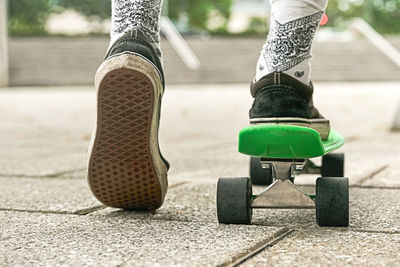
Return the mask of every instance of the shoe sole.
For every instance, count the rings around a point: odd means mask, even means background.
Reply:
[[[106,60],[99,68],[96,74],[97,102],[97,122],[89,147],[88,180],[91,190],[98,200],[107,205],[112,207],[137,210],[153,210],[158,208],[162,205],[167,189],[167,167],[161,156],[158,143],[158,127],[160,103],[163,91],[159,74],[156,69],[149,61],[138,55],[132,54],[122,54]]]
[[[253,125],[267,124],[278,125],[290,125],[306,127],[310,128],[316,131],[320,134],[322,140],[326,140],[328,138],[330,130],[330,125],[329,120],[323,119],[310,119],[290,117],[278,117],[276,118],[256,118],[250,119],[250,123]]]

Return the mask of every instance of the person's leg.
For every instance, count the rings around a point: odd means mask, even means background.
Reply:
[[[159,121],[161,100],[164,89],[164,79],[159,42],[159,21],[161,5],[161,0],[112,0],[113,11],[111,43],[104,61],[96,72],[95,83],[97,90],[97,120],[89,148],[88,179],[91,190],[100,201],[109,206],[137,210],[154,210],[162,205],[167,189],[167,171],[170,164],[163,158],[159,149],[158,138]]]
[[[257,65],[256,74],[251,86],[251,93],[255,99],[250,114],[250,122],[254,124],[261,123],[300,125],[310,127],[318,131],[323,139],[327,138],[330,130],[329,121],[324,118],[313,105],[312,97],[313,93],[313,86],[310,80],[311,64],[311,49],[314,37],[327,4],[327,0],[271,0],[271,17],[270,30],[265,44],[262,49]]]
[[[112,27],[110,37],[110,45],[114,44],[116,40],[120,38],[124,34],[133,30],[137,30],[143,33],[146,38],[156,49],[160,49],[160,30],[159,23],[161,11],[162,0],[112,0]]]
[[[310,80],[311,64],[310,65],[311,54],[311,50],[313,39],[327,4],[327,0],[271,0],[271,13],[270,30],[266,42],[263,47],[258,61],[255,80],[258,80],[269,73],[276,72],[282,72],[288,74],[306,84],[309,84]]]

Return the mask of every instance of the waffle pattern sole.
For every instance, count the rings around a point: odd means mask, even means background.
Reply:
[[[105,66],[99,68],[96,79],[98,91],[98,110],[96,128],[93,136],[88,167],[88,179],[90,187],[95,196],[104,204],[113,207],[137,210],[154,210],[161,206],[165,195],[165,182],[159,180],[166,179],[166,166],[155,166],[161,163],[160,159],[154,161],[154,157],[160,157],[158,149],[158,100],[161,95],[152,75],[129,66],[121,66],[119,62],[143,60],[143,62],[136,62],[136,65],[147,64],[140,56],[128,55],[124,58],[114,59]],[[153,147],[157,145],[157,150]]]

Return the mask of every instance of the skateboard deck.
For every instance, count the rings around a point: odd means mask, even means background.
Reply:
[[[297,159],[307,159],[322,156],[341,147],[344,143],[344,139],[338,132],[331,130],[327,140],[321,140],[319,133],[313,129],[305,127],[288,125],[253,125],[242,129],[239,134],[239,140],[238,149],[240,153],[260,158]]]

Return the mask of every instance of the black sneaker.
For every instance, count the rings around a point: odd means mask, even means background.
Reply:
[[[251,94],[255,98],[251,109],[249,113],[251,124],[274,124],[297,125],[311,128],[317,131],[320,135],[322,140],[327,139],[330,131],[330,125],[329,120],[325,119],[314,106],[312,98],[313,92],[313,86],[311,82],[309,86],[286,74],[279,72],[275,72],[265,76],[258,81],[251,84]]]
[[[168,162],[163,158],[159,149],[158,136],[161,99],[164,91],[164,76],[159,56],[161,52],[154,48],[139,31],[133,31],[121,37],[109,50],[104,61],[98,69],[95,78],[95,85],[97,89],[97,120],[89,148],[88,175],[88,180],[91,190],[98,200],[107,205],[113,207],[137,210],[154,210],[162,205],[168,186],[167,178]]]

